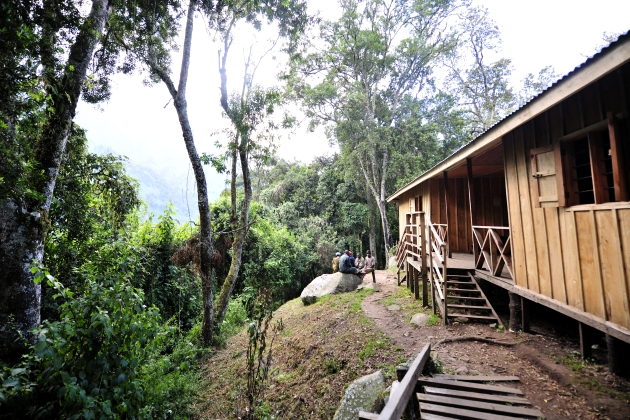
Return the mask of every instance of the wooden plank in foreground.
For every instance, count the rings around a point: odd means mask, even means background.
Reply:
[[[379,415],[377,414],[371,413],[369,412],[359,411],[359,420],[378,420]]]
[[[396,389],[391,394],[387,404],[383,409],[378,418],[380,420],[398,420],[403,413],[412,395],[414,394],[415,386],[430,355],[430,344],[426,344],[414,361]]]
[[[499,420],[518,419],[518,417],[493,414],[489,413],[451,407],[427,403],[420,403],[421,413],[430,413],[449,416],[460,419],[483,420]]]
[[[440,379],[420,378],[418,381],[418,385],[425,386],[434,386],[459,390],[478,392],[524,395],[520,389],[491,385],[485,385],[472,383],[468,383],[464,381],[444,380]]]
[[[424,420],[455,420],[455,418],[451,417],[447,417],[433,414],[429,413],[421,413],[421,419]]]
[[[439,396],[426,394],[417,394],[420,403],[430,403],[448,406],[489,412],[497,414],[503,414],[523,416],[538,418],[544,416],[542,412],[536,409],[510,406],[499,403],[494,403],[475,401],[465,399]]]
[[[531,405],[530,401],[523,397],[503,395],[496,395],[464,391],[433,387],[429,387],[425,386],[425,393],[428,394],[457,397],[472,400],[493,402],[506,403],[525,405]]]
[[[452,375],[446,374],[439,374],[432,376],[436,379],[454,380],[476,382],[499,382],[516,381],[520,381],[520,378],[516,376],[482,376],[484,375],[472,376]]]

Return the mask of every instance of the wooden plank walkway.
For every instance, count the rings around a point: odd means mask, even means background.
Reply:
[[[430,420],[463,419],[482,420],[537,419],[545,416],[540,410],[531,407],[531,402],[523,396],[523,392],[517,388],[488,384],[489,383],[519,382],[519,378],[515,376],[464,376],[440,374],[432,378],[426,377],[417,378],[416,393],[417,402],[412,404],[411,400],[406,404],[408,409],[415,406],[415,418]],[[389,404],[390,410],[383,410],[380,415],[363,412],[359,412],[359,419],[370,420],[399,420],[402,413],[401,409],[405,404],[404,399],[398,399],[396,404]],[[415,375],[404,376],[403,381],[409,382]],[[392,393],[400,394],[401,390],[397,390]],[[396,410],[391,410],[394,406],[400,407]]]
[[[540,410],[531,408],[531,402],[524,397],[522,391],[516,388],[484,384],[487,383],[518,382],[519,378],[515,376],[464,376],[439,374],[432,378],[419,378],[418,387],[423,391],[417,394],[421,419],[428,420],[436,420],[452,418],[465,419],[499,420],[510,419],[528,419],[545,417]]]

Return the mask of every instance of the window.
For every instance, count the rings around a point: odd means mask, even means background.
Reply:
[[[614,116],[610,112],[607,119],[577,132],[563,137],[560,141],[552,145],[531,150],[532,175],[535,179],[534,184],[538,198],[537,207],[561,207],[582,204],[598,204],[617,201],[628,201],[628,196],[624,166],[620,161],[622,154],[618,125]]]

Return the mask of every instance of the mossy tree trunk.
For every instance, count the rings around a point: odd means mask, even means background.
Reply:
[[[89,15],[79,29],[76,37],[69,50],[67,60],[60,73],[55,70],[59,64],[54,51],[57,33],[55,12],[57,5],[52,2],[44,2],[46,16],[42,23],[42,47],[40,51],[43,74],[49,99],[46,105],[46,118],[35,146],[35,162],[42,175],[34,182],[33,190],[41,196],[40,200],[25,200],[21,197],[9,197],[0,201],[0,358],[7,360],[18,356],[28,349],[19,334],[32,343],[32,338],[28,331],[40,324],[41,285],[33,283],[33,276],[28,267],[32,260],[43,261],[44,242],[49,226],[48,217],[59,169],[86,75],[96,46],[111,12],[108,0],[93,0]]]

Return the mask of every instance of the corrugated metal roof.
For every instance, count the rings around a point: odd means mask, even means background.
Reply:
[[[585,59],[582,63],[578,65],[572,70],[555,81],[541,92],[531,98],[521,106],[510,113],[473,139],[455,151],[450,155],[435,165],[430,169],[424,172],[412,181],[392,194],[386,201],[390,201],[402,192],[406,190],[408,186],[415,182],[427,173],[446,162],[461,151],[466,148],[492,129],[501,124],[507,119],[529,106],[529,104],[547,92],[555,88],[556,85],[571,77],[586,65],[604,55],[617,44],[630,40],[630,29],[624,33],[618,36],[616,40],[603,47],[598,51]]]

